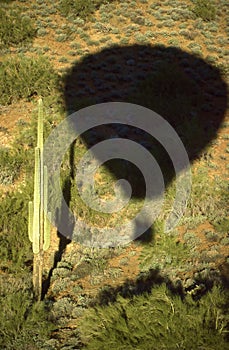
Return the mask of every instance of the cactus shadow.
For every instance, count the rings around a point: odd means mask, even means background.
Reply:
[[[122,285],[116,286],[107,286],[100,290],[95,298],[91,301],[90,305],[91,307],[102,306],[106,306],[117,302],[117,298],[120,296],[126,299],[131,299],[136,296],[144,295],[152,293],[153,289],[164,284],[171,293],[178,296],[183,300],[184,300],[187,294],[190,294],[195,301],[199,300],[215,286],[219,287],[224,291],[228,291],[229,286],[227,277],[227,281],[226,281],[220,270],[212,270],[205,274],[205,276],[201,275],[201,273],[197,276],[192,278],[192,285],[186,286],[183,280],[178,279],[173,281],[167,276],[162,274],[159,268],[155,268],[143,273],[140,273],[135,280],[126,279]],[[229,299],[227,298],[224,305],[222,305],[222,309],[227,312]]]
[[[52,275],[54,270],[58,264],[61,260],[67,246],[71,242],[71,238],[66,237],[60,231],[57,226],[57,236],[59,240],[58,250],[55,252],[53,265],[49,272],[48,277],[43,281],[42,290],[42,298],[43,300],[50,286]],[[74,166],[73,168],[74,160],[74,142],[70,148],[69,159],[70,171],[69,175],[65,180],[63,186],[63,201],[69,206],[71,199],[71,182],[74,177]],[[68,232],[73,232],[74,227],[70,220],[67,219],[69,214],[66,210],[66,206],[62,203],[61,207],[56,209],[56,214],[57,218],[56,222],[66,222],[68,226]]]

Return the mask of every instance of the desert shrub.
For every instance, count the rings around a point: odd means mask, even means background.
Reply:
[[[1,247],[0,254],[0,267],[4,267],[6,269],[14,271],[23,269],[29,261],[32,261],[32,254],[31,245],[28,238],[27,225],[28,219],[28,202],[32,197],[33,186],[29,183],[27,186],[23,186],[15,192],[11,192],[4,196],[0,203],[0,210],[1,214],[0,221],[0,243]]]
[[[22,157],[15,151],[1,146],[0,151],[0,184],[9,185],[7,184],[12,184],[16,178],[17,178],[20,172],[20,168],[22,163]]]
[[[200,17],[201,18],[205,21],[210,21],[215,19],[216,15],[216,10],[212,2],[208,0],[195,0],[193,1],[195,6],[194,7],[192,10],[193,13],[196,18]]]
[[[227,344],[224,336],[226,333],[226,313],[225,308],[226,296],[219,288],[214,287],[213,290],[204,296],[198,301],[194,301],[189,294],[183,301],[179,296],[171,294],[165,285],[162,285],[153,289],[150,295],[135,296],[131,299],[126,299],[120,296],[115,303],[104,307],[98,307],[88,310],[81,322],[80,329],[81,339],[85,346],[84,349],[123,349],[130,350],[134,349],[143,350],[165,349],[163,350],[183,349],[190,350],[195,349],[212,350],[217,348],[222,350],[227,348]]]
[[[214,224],[214,226],[217,232],[221,233],[225,233],[229,232],[229,218],[227,217],[221,217],[221,218],[217,220]]]
[[[186,215],[192,217],[205,217],[210,221],[214,223],[220,219],[220,221],[228,216],[228,204],[229,200],[228,189],[228,185],[227,181],[222,181],[221,179],[217,179],[211,182],[209,179],[207,186],[205,181],[207,172],[207,167],[205,168],[200,168],[192,178],[192,189],[189,201],[187,208]]]
[[[7,47],[30,42],[34,37],[36,33],[36,30],[31,20],[28,16],[23,16],[19,9],[10,9],[6,7],[2,7],[0,10],[0,48],[5,48]]]
[[[22,290],[15,293],[6,293],[0,297],[0,303],[1,312],[0,325],[0,348],[5,350],[40,349],[42,344],[48,337],[51,331],[54,327],[52,323],[48,319],[48,313],[42,302],[37,303],[33,303],[31,292]]]
[[[59,5],[60,11],[63,15],[67,16],[71,15],[78,16],[84,19],[88,17],[97,9],[103,4],[107,4],[111,1],[105,0],[61,0]]]
[[[54,89],[56,85],[57,81],[57,75],[54,70],[49,61],[45,57],[41,56],[35,57],[37,58],[26,57],[18,55],[18,56],[8,59],[3,60],[0,64],[0,81],[4,81],[4,84],[1,84],[0,89],[0,104],[6,105],[11,103],[19,99],[24,98],[28,99],[35,95],[46,96],[51,93]]]

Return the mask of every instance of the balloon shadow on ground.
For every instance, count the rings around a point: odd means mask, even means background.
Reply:
[[[84,107],[106,102],[127,102],[139,105],[150,109],[162,116],[175,130],[179,136],[187,152],[190,162],[194,161],[199,158],[215,138],[225,115],[227,103],[227,87],[222,77],[220,70],[196,55],[188,53],[176,47],[165,47],[161,45],[145,45],[119,46],[114,46],[106,48],[95,54],[89,54],[76,62],[68,72],[64,75],[61,87],[65,103],[67,116]],[[104,140],[118,137],[137,142],[154,156],[163,174],[165,187],[169,185],[176,175],[172,161],[162,145],[145,131],[128,125],[111,123],[93,128],[82,134],[81,138],[88,149]],[[124,167],[123,159],[114,159],[106,162],[105,166],[117,181],[124,178],[130,183],[132,190],[132,198],[145,199],[146,191],[145,181],[141,170],[127,160]],[[71,169],[75,170],[74,157],[71,158]],[[100,155],[95,153],[94,157],[99,159]],[[140,224],[136,221],[136,230]]]

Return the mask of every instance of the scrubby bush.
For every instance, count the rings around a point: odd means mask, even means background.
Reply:
[[[199,17],[203,19],[205,21],[210,21],[215,19],[216,15],[216,10],[212,2],[208,0],[195,0],[193,1],[195,5],[192,11],[195,17]]]
[[[36,30],[31,20],[28,16],[23,16],[19,9],[10,9],[6,7],[0,8],[0,49],[24,43],[27,43],[33,39],[36,33]]]
[[[165,285],[162,285],[153,289],[150,295],[146,295],[136,296],[131,299],[126,299],[120,296],[115,303],[104,307],[98,307],[94,309],[89,309],[82,321],[80,326],[81,340],[85,345],[84,349],[98,349],[103,350],[121,349],[130,350],[134,349],[143,350],[152,350],[156,349],[167,350],[184,349],[188,350],[199,349],[207,350],[212,349],[216,349],[226,350],[228,345],[224,337],[226,333],[225,295],[219,288],[215,288],[201,299],[198,301],[193,301],[191,296],[187,296],[185,300],[171,294]]]
[[[26,266],[27,262],[32,261],[32,253],[27,231],[28,203],[32,195],[32,184],[22,188],[15,192],[8,193],[0,202],[0,210],[1,214],[0,221],[0,244],[1,248],[0,253],[0,267],[12,271],[16,271],[22,269]]]
[[[0,104],[5,105],[22,98],[30,99],[33,95],[46,96],[52,92],[53,92],[57,82],[57,75],[51,65],[49,61],[44,56],[39,56],[35,58],[31,57],[26,57],[19,55],[10,59],[4,59],[0,64],[0,81],[5,83],[0,85]]]
[[[1,146],[0,151],[0,184],[9,185],[7,184],[12,184],[19,174],[22,161],[21,156],[17,154],[17,152]]]
[[[42,345],[48,337],[51,331],[54,327],[52,323],[48,319],[48,314],[44,307],[44,303],[33,303],[31,292],[22,290],[15,293],[10,293],[8,292],[0,296],[0,306],[1,310],[0,327],[0,348],[5,350],[40,349]]]
[[[106,4],[112,1],[104,0],[61,0],[60,3],[59,7],[62,14],[66,16],[71,15],[78,16],[84,19],[91,15],[91,14],[103,4]]]

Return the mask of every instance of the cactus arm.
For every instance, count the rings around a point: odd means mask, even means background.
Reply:
[[[43,103],[42,99],[39,99],[38,104],[38,131],[37,142],[37,146],[40,150],[40,251],[44,250],[43,249],[44,233],[44,174],[43,153],[43,118]]]
[[[44,166],[43,175],[44,175],[43,190],[44,195],[43,200],[43,205],[44,213],[47,214],[48,206],[48,181],[47,166]]]
[[[34,187],[34,205],[33,226],[33,240],[32,238],[33,246],[33,251],[34,255],[39,253],[40,245],[40,174],[40,150],[37,146],[35,149],[35,166]]]
[[[37,147],[39,147],[42,153],[43,149],[43,118],[44,120],[43,113],[43,104],[42,99],[39,99],[38,104],[38,130],[37,143]]]
[[[43,249],[44,251],[48,250],[48,249],[50,245],[50,241],[51,225],[50,221],[51,213],[52,212],[48,212],[48,215],[45,215],[44,220],[44,242]]]
[[[32,243],[33,239],[33,209],[34,211],[33,202],[31,201],[29,201],[28,209],[29,213],[28,226],[28,228],[29,239]]]
[[[50,236],[51,226],[50,221],[51,215],[50,211],[48,214],[47,210],[48,210],[47,206],[48,188],[48,179],[47,170],[47,166],[44,166],[44,241],[43,250],[45,251],[49,248],[50,242]]]

